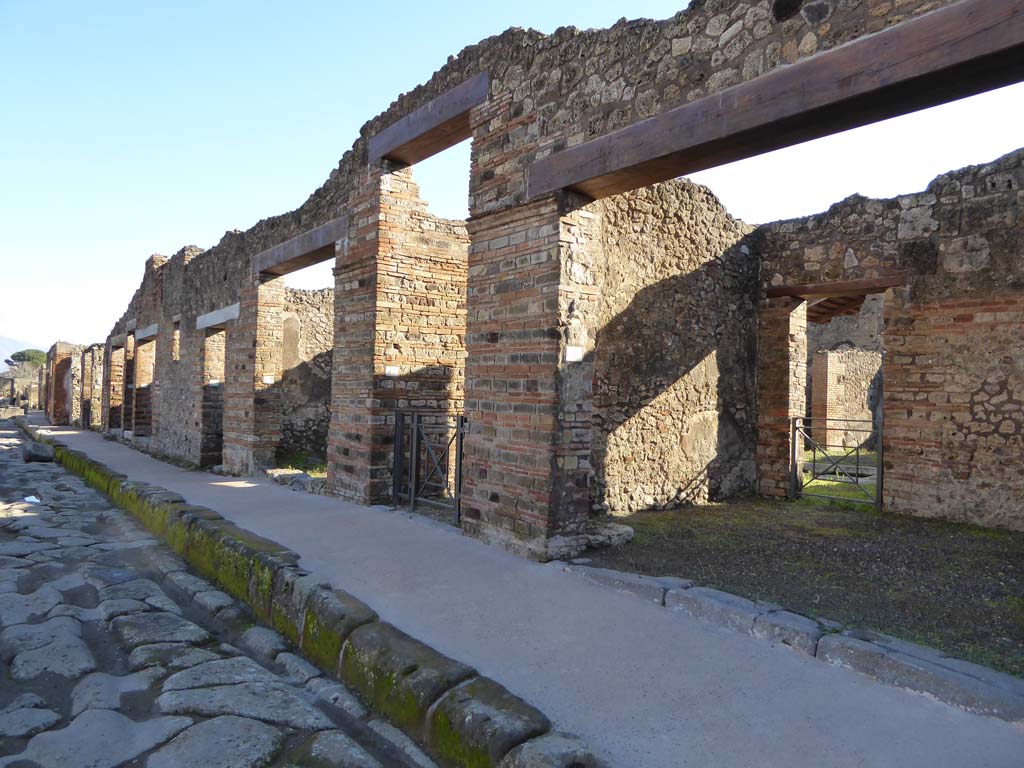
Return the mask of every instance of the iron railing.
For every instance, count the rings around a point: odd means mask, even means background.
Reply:
[[[791,427],[791,488],[793,498],[812,497],[837,501],[870,504],[881,510],[883,473],[881,427],[872,420],[811,418],[800,417],[792,419]],[[837,490],[830,494],[832,482],[851,489],[848,494]]]
[[[396,508],[405,505],[414,512],[419,504],[451,510],[454,514],[456,524],[460,523],[461,509],[463,439],[467,425],[466,416],[443,412],[396,410],[394,414],[395,426],[392,477],[392,503]]]

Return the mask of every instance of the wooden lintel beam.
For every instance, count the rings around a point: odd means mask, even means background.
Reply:
[[[1024,80],[1024,0],[963,0],[821,53],[627,127],[536,161],[529,168],[527,197],[531,199],[567,187],[597,199],[946,102]]]
[[[252,271],[257,274],[278,275],[285,275],[311,265],[334,258],[335,254],[334,246],[336,241],[346,239],[348,231],[348,216],[342,216],[337,218],[253,256],[251,260]]]
[[[809,299],[821,299],[854,296],[862,296],[875,293],[883,293],[887,288],[908,285],[908,273],[899,273],[885,277],[787,286],[774,286],[767,289],[766,294],[767,298],[790,297]]]
[[[488,73],[480,73],[429,102],[381,131],[369,139],[369,163],[385,157],[410,165],[427,158],[470,137],[471,131],[469,112],[471,108],[484,102],[489,94],[490,80]]]

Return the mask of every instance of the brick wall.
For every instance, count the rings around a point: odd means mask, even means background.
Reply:
[[[203,345],[202,362],[202,389],[200,414],[201,436],[199,462],[201,466],[217,465],[223,463],[224,425],[224,387],[226,338],[228,333],[224,330],[212,330],[206,333]]]
[[[1018,355],[1024,330],[1019,310],[1024,290],[1024,216],[1024,151],[1018,150],[993,162],[941,175],[923,192],[883,201],[853,197],[821,215],[763,226],[752,240],[761,259],[765,286],[908,274],[906,287],[887,290],[884,301],[883,360],[884,402],[884,506],[893,511],[1024,528],[1019,500],[1024,490],[1024,452],[1018,450],[1016,394],[1024,385]],[[762,311],[759,374],[761,382],[781,382],[778,351],[794,344],[785,340],[786,318]],[[783,493],[781,432],[768,429],[769,411],[760,400],[762,430],[758,454],[763,492]],[[770,401],[778,405],[784,392],[780,385]]]
[[[811,425],[814,437],[823,447],[838,448],[852,448],[866,443],[873,447],[873,426],[880,395],[882,356],[880,352],[856,349],[818,351],[813,354],[813,366],[810,410],[813,421]]]
[[[368,196],[354,236],[350,230],[349,247],[336,270],[335,349],[335,390],[333,398],[340,433],[329,449],[329,482],[338,494],[364,501],[382,501],[390,497],[395,408],[458,414],[463,404],[465,301],[468,239],[464,223],[439,218],[429,213],[409,169],[394,170],[379,177],[373,194]]]

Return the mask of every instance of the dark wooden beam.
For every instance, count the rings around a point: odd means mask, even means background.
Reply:
[[[334,245],[336,241],[346,239],[348,231],[348,216],[342,216],[253,256],[251,262],[253,272],[271,275],[284,275],[335,257]]]
[[[529,167],[528,199],[568,187],[597,199],[946,102],[1024,80],[1024,0],[963,0],[957,3],[859,39],[598,138],[538,160]]]
[[[766,294],[767,298],[792,297],[808,299],[820,299],[841,297],[860,296],[882,292],[891,287],[904,286],[908,284],[909,277],[907,273],[900,273],[884,277],[787,286],[774,286],[767,289]]]
[[[369,140],[369,159],[371,163],[385,157],[411,165],[471,137],[469,114],[471,108],[484,102],[489,94],[490,79],[488,73],[481,73],[443,94],[384,129]]]

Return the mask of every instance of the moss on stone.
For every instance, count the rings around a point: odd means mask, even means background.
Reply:
[[[325,625],[318,614],[311,608],[307,608],[305,613],[301,643],[301,650],[311,661],[324,671],[331,674],[336,674],[344,638],[336,631]]]
[[[468,744],[457,731],[446,714],[438,711],[433,717],[430,727],[429,742],[434,754],[444,762],[459,766],[463,768],[491,768],[492,764],[486,750],[480,747]]]

